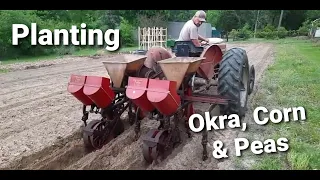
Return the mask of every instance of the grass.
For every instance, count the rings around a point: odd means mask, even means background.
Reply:
[[[268,131],[265,135],[265,138],[272,138],[276,140],[281,137],[286,137],[289,141],[289,150],[285,153],[276,153],[276,155],[264,155],[260,157],[259,161],[254,165],[253,169],[290,169],[297,170],[320,169],[320,113],[319,109],[320,105],[320,48],[316,46],[312,42],[305,40],[284,39],[275,41],[276,53],[275,62],[266,72],[261,85],[261,91],[257,93],[255,105],[265,105],[268,109],[276,107],[288,108],[301,106],[305,108],[307,119],[304,121],[296,121],[284,122],[277,124],[268,124]]]
[[[63,58],[65,56],[61,56],[57,54],[53,54],[51,55],[42,56],[30,57],[19,57],[21,58],[3,60],[1,64],[8,64],[24,62],[32,62],[37,61],[50,60],[59,58]],[[103,50],[91,49],[83,49],[73,53],[71,56],[88,56],[95,55],[102,52],[105,54],[109,53],[113,53],[112,52],[108,52],[102,49]],[[119,50],[119,52],[125,52],[132,51],[138,49],[137,47],[124,47]],[[1,72],[2,72],[1,68],[0,71]]]
[[[3,73],[7,73],[9,71],[6,69],[0,69],[0,74]]]

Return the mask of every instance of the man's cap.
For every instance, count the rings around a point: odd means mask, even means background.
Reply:
[[[200,21],[201,21],[205,22],[206,20],[206,13],[202,10],[200,10],[195,13],[195,17],[198,17]]]

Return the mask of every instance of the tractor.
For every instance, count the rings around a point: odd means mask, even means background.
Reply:
[[[127,109],[130,125],[135,125],[135,135],[137,140],[140,136],[140,129],[141,121],[146,117],[158,121],[159,125],[156,129],[152,129],[142,137],[143,144],[142,151],[144,159],[150,163],[160,158],[165,158],[181,141],[179,126],[180,121],[184,123],[188,137],[191,137],[188,121],[190,116],[195,113],[193,102],[210,103],[209,113],[216,105],[220,105],[220,113],[224,115],[235,114],[245,117],[248,96],[252,93],[255,79],[254,65],[249,66],[248,58],[245,50],[238,48],[232,48],[227,51],[224,43],[207,45],[203,47],[195,47],[191,41],[176,41],[171,52],[163,47],[152,47],[147,51],[136,54],[121,55],[104,61],[103,63],[110,77],[71,75],[67,90],[83,103],[83,120],[85,124],[83,136],[85,146],[91,149],[99,149],[124,131],[123,121],[119,118]],[[203,149],[203,160],[208,159],[207,146],[207,132],[203,131],[202,145]],[[94,120],[87,124],[88,114],[91,112],[98,113],[102,116],[101,120]],[[202,93],[213,86],[217,86],[217,93]],[[88,111],[86,110],[88,106],[92,108]]]

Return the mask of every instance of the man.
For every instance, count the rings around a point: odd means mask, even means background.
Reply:
[[[204,41],[208,43],[209,41],[210,40],[199,35],[198,30],[198,29],[202,24],[202,23],[206,21],[206,14],[204,11],[200,10],[201,11],[197,11],[191,20],[187,21],[181,30],[178,41],[192,41],[196,47],[197,47],[201,46],[201,42],[200,44],[199,40]]]

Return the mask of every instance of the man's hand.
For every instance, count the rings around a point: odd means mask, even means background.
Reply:
[[[204,46],[202,45],[207,45],[209,43],[206,41],[201,41],[201,45]]]
[[[204,39],[201,43],[201,45],[208,45],[209,43],[209,39],[208,38],[204,38]]]
[[[199,35],[198,34],[198,38],[200,41],[204,41],[208,43],[209,43],[209,38],[205,38]]]

